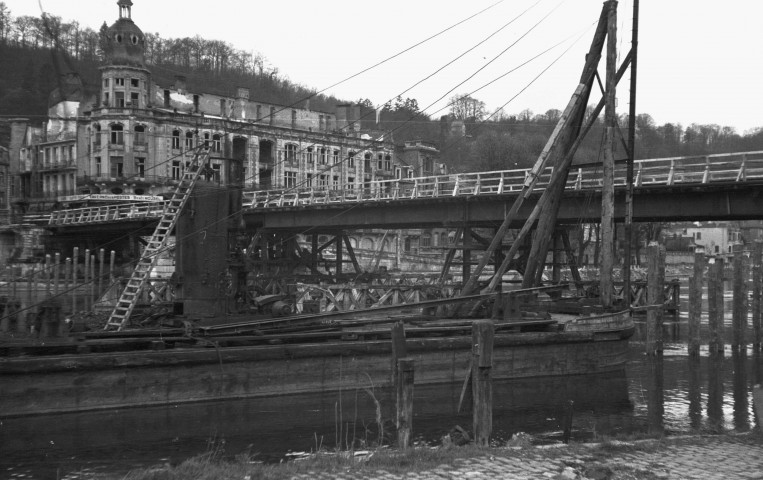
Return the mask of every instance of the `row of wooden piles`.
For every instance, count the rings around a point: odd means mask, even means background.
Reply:
[[[15,266],[7,265],[0,273],[3,282],[2,297],[0,304],[0,332],[32,332],[44,336],[61,336],[64,332],[65,327],[61,322],[61,318],[79,312],[90,312],[98,306],[98,300],[104,291],[109,289],[116,280],[115,251],[111,251],[107,261],[105,249],[94,250],[86,249],[81,256],[79,247],[74,247],[71,257],[63,259],[60,253],[46,254],[44,264],[30,264],[24,274],[18,275]]]
[[[734,254],[731,269],[727,269],[724,255],[707,256],[701,247],[695,251],[693,274],[689,281],[688,328],[688,350],[690,355],[699,355],[704,336],[710,353],[723,352],[726,344],[724,293],[724,283],[730,272],[733,294],[731,331],[731,347],[736,350],[745,349],[752,343],[754,351],[760,351],[763,338],[761,327],[761,304],[763,297],[763,240],[756,240],[750,253],[740,252]],[[647,295],[651,304],[647,310],[645,345],[647,355],[654,355],[663,351],[663,314],[665,267],[665,247],[653,242],[648,247],[648,264]],[[702,322],[703,305],[707,303],[707,320],[705,329]],[[751,332],[747,320],[751,321]],[[707,294],[703,295],[706,286]]]

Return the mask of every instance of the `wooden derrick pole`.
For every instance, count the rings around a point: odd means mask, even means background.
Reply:
[[[495,251],[501,244],[504,237],[525,199],[531,195],[538,178],[548,163],[557,163],[564,158],[576,137],[583,119],[591,85],[593,81],[606,34],[607,9],[603,8],[594,38],[587,57],[581,81],[557,124],[554,131],[535,164],[529,173],[520,193],[511,207],[493,239],[474,270],[465,282],[460,296],[469,295],[474,289],[482,271],[492,257]],[[565,143],[559,142],[559,136],[565,131]],[[571,128],[575,128],[576,135],[570,135]],[[558,166],[554,172],[554,176],[560,171]],[[562,190],[565,182],[561,182]],[[509,262],[511,256],[507,255]]]
[[[616,2],[608,2],[609,6],[606,66],[605,141],[603,171],[602,196],[602,216],[601,221],[602,243],[600,270],[600,295],[602,307],[612,307],[614,294],[612,270],[614,266],[614,138],[617,127],[617,122],[615,106],[615,100],[616,40],[616,23],[617,19]]]

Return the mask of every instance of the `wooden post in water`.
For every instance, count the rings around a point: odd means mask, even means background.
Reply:
[[[32,262],[28,277],[27,288],[27,303],[25,315],[26,319],[26,326],[34,328],[34,312],[33,303],[34,303],[33,296],[33,289],[36,266],[36,264]]]
[[[105,251],[102,247],[99,251],[99,256],[98,260],[99,264],[99,268],[97,288],[96,292],[99,299],[103,293],[104,266],[105,258]]]
[[[723,332],[724,312],[723,285],[724,261],[721,256],[715,256],[708,270],[708,325],[709,337],[708,344],[710,353],[723,352],[724,348]]]
[[[733,327],[732,344],[732,349],[736,350],[746,348],[747,342],[745,336],[747,326],[748,304],[748,296],[749,288],[748,284],[749,270],[749,258],[741,252],[737,252],[733,259],[734,272],[733,287],[733,299],[732,322]]]
[[[478,446],[487,446],[492,429],[492,356],[494,333],[494,323],[489,320],[477,320],[472,323],[472,346],[473,350],[472,371],[473,417],[473,431],[475,442]]]
[[[53,286],[53,292],[54,296],[58,296],[59,290],[60,272],[61,254],[57,252],[55,255],[55,260],[53,266],[53,275],[54,279]]]
[[[398,360],[407,356],[407,349],[406,344],[404,323],[401,321],[396,321],[391,328],[391,351],[392,355],[391,362],[391,370],[392,372],[391,385],[396,387],[398,383]]]
[[[763,240],[755,240],[752,255],[752,310],[753,348],[755,352],[759,351],[761,346],[761,300],[763,280]]]
[[[90,261],[90,249],[85,249],[84,273],[83,278],[83,285],[85,286],[84,305],[84,310],[87,311],[90,309],[90,299],[88,293],[89,289],[89,285]]]
[[[110,264],[109,268],[110,276],[110,284],[113,284],[115,281],[115,251],[111,249],[110,256]]]
[[[45,287],[45,299],[49,298],[51,295],[51,290],[52,284],[51,286],[52,270],[52,258],[50,254],[46,254],[45,257],[44,269]]]
[[[664,267],[665,249],[655,241],[651,241],[647,248],[648,263],[647,284],[647,293],[648,305],[646,323],[646,337],[645,346],[647,355],[653,355],[662,350],[662,318],[664,298]]]
[[[398,382],[396,387],[398,400],[397,405],[397,426],[398,444],[399,448],[404,449],[409,448],[412,429],[413,411],[414,365],[413,359],[409,358],[400,358],[397,364],[398,376]]]
[[[71,282],[72,260],[68,256],[65,260],[64,275],[64,294],[68,290],[72,288],[71,286]],[[70,313],[74,313],[73,306]]]
[[[94,310],[96,300],[95,291],[95,255],[91,255],[90,260],[90,283],[89,287],[90,295],[90,311]]]
[[[688,352],[690,356],[698,356],[701,342],[701,324],[702,302],[702,292],[705,264],[704,248],[699,246],[695,248],[693,276],[690,281],[689,292],[689,310],[688,314],[689,318],[688,333]]]
[[[73,250],[72,263],[72,284],[71,288],[72,300],[72,314],[76,313],[77,309],[77,298],[78,276],[77,271],[79,248],[75,246]]]

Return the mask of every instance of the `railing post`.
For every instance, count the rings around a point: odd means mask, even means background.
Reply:
[[[460,185],[460,175],[456,175],[455,182],[452,194],[452,196],[457,196],[459,191]]]
[[[705,184],[709,182],[710,176],[710,165],[709,156],[705,156],[706,167],[705,170],[703,177],[702,183]]]
[[[746,179],[746,154],[742,154],[742,160],[738,174],[736,180],[738,182],[747,180]]]
[[[673,185],[674,181],[674,179],[675,161],[671,159],[670,164],[670,169],[668,175],[667,181],[667,185]]]

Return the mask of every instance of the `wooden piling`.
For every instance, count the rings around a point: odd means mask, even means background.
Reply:
[[[113,284],[115,281],[115,251],[111,249],[110,256],[110,264],[109,268],[110,276],[110,284]]]
[[[97,287],[96,291],[99,298],[103,293],[103,285],[104,273],[105,251],[102,247],[99,251],[99,255],[98,259],[99,265],[99,269]]]
[[[732,349],[737,350],[741,348],[746,348],[747,343],[746,338],[747,319],[748,309],[748,296],[749,288],[748,284],[749,270],[749,258],[741,252],[737,252],[733,259],[734,274],[733,283],[732,336]]]
[[[396,321],[391,328],[391,351],[392,355],[391,362],[391,370],[392,374],[391,379],[391,385],[396,386],[398,379],[398,360],[407,356],[407,348],[406,344],[404,323],[401,321]]]
[[[708,270],[708,329],[709,335],[708,344],[710,353],[721,352],[724,350],[723,328],[724,314],[723,283],[724,263],[722,256],[715,256]]]
[[[473,415],[473,431],[475,443],[480,446],[487,446],[492,429],[492,356],[494,333],[494,323],[489,320],[477,320],[472,323],[472,345],[473,350],[472,373]]]
[[[77,309],[77,298],[78,276],[78,262],[79,248],[75,246],[73,250],[72,263],[72,284],[71,288],[72,300],[72,314],[76,313]]]
[[[27,287],[27,302],[25,314],[26,322],[26,326],[34,326],[34,309],[32,306],[34,302],[33,297],[33,288],[35,272],[36,268],[34,262],[31,266],[28,276]]]
[[[753,348],[755,352],[760,351],[761,343],[761,297],[763,289],[763,240],[755,240],[751,259],[752,267],[752,323],[752,338]]]
[[[646,337],[645,346],[647,355],[653,355],[663,350],[662,339],[662,320],[664,297],[664,268],[665,248],[654,241],[647,246],[648,265],[647,284],[647,295],[649,307],[647,310],[646,327]]]
[[[53,266],[53,279],[54,277],[53,286],[53,292],[54,296],[58,296],[59,292],[60,270],[61,254],[57,252],[54,258],[55,258]]]
[[[44,269],[44,273],[45,283],[45,299],[50,298],[51,294],[52,287],[51,283],[52,275],[52,258],[50,254],[46,254],[45,257]]]
[[[688,352],[690,356],[698,356],[701,342],[701,329],[702,297],[702,290],[704,278],[705,260],[704,249],[700,247],[695,248],[693,276],[690,281],[689,292],[689,310],[688,314],[689,318],[688,333]]]
[[[86,311],[90,310],[90,296],[88,295],[90,278],[89,279],[90,267],[90,249],[85,249],[83,284],[85,287],[84,301],[83,310]]]
[[[64,275],[64,292],[70,292],[72,288],[71,284],[72,260],[68,256],[65,260]],[[73,306],[70,313],[75,312]]]
[[[89,271],[90,279],[89,289],[90,295],[90,311],[94,310],[95,304],[97,299],[95,292],[95,255],[91,255],[90,258],[90,273]]]
[[[413,412],[414,362],[412,358],[400,358],[397,363],[398,377],[398,381],[396,386],[398,402],[397,403],[397,428],[398,444],[399,448],[404,449],[409,448],[412,429]]]

